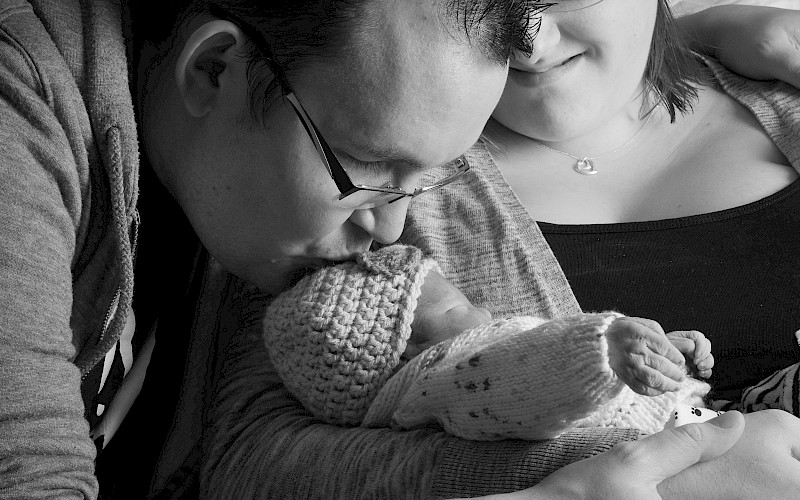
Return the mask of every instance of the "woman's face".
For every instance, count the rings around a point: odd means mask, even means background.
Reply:
[[[523,135],[544,141],[561,141],[576,138],[603,125],[614,115],[640,96],[642,79],[648,58],[655,21],[658,0],[606,0],[584,9],[562,12],[547,12],[542,16],[541,29],[533,44],[534,50],[530,57],[518,56],[511,61],[509,77],[500,102],[493,115],[495,119],[508,128]]]

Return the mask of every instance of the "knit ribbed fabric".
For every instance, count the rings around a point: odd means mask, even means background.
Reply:
[[[679,391],[652,397],[637,395],[617,377],[608,363],[608,349],[605,333],[612,322],[621,316],[615,313],[578,315],[550,321],[532,317],[516,317],[481,325],[430,348],[413,359],[389,380],[372,405],[364,421],[365,426],[411,429],[435,422],[452,435],[474,440],[519,439],[536,440],[552,438],[576,427],[613,427],[638,429],[650,434],[662,430],[675,406],[680,403],[701,407],[710,385],[687,376]]]
[[[318,418],[336,425],[359,425],[378,392],[397,367],[410,335],[413,314],[425,275],[437,266],[434,260],[424,258],[420,250],[410,246],[396,245],[358,256],[358,260],[324,268],[303,278],[291,289],[280,295],[268,306],[264,320],[265,341],[273,364],[291,392]]]

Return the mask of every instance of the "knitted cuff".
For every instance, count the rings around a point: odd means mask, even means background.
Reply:
[[[470,440],[517,439],[547,439],[557,436],[594,411],[597,406],[613,398],[625,387],[608,364],[608,349],[605,332],[620,314],[582,314],[551,320],[527,316],[520,316],[484,323],[431,347],[411,360],[389,380],[370,407],[363,424],[370,427],[390,427],[410,429],[436,423],[449,433]]]
[[[424,257],[417,247],[394,245],[380,250],[359,255],[355,261],[324,268],[300,280],[294,287],[280,295],[268,306],[264,320],[264,337],[273,364],[287,387],[310,412],[326,422],[339,425],[358,425],[381,388],[397,367],[411,333],[411,324],[424,278],[431,269],[439,269],[435,261]]]

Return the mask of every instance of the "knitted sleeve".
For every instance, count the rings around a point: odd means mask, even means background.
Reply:
[[[428,349],[412,360],[387,382],[370,408],[364,422],[365,426],[390,426],[407,430],[435,422],[451,434],[468,439],[489,440],[510,438],[536,440],[552,438],[576,427],[613,427],[638,429],[647,433],[653,433],[663,429],[676,405],[703,406],[703,398],[710,388],[706,383],[687,377],[680,390],[653,397],[637,395],[617,377],[609,365],[605,332],[618,315],[614,313],[578,315],[551,321],[528,317],[517,317],[481,325]]]
[[[544,439],[557,436],[622,391],[625,386],[615,375],[608,363],[608,351],[604,333],[618,315],[586,315],[548,321],[531,317],[516,317],[481,325],[430,348],[413,359],[382,388],[364,420],[365,426],[392,426],[398,428],[414,428],[434,422],[450,433],[467,439],[486,440],[514,438],[523,439]]]

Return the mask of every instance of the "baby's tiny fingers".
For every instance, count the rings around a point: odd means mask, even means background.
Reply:
[[[618,321],[625,322],[629,322],[636,323],[646,328],[655,332],[660,335],[666,335],[663,329],[659,323],[653,320],[644,318],[634,317],[624,317],[617,320]]]
[[[711,377],[713,371],[710,369],[698,369],[697,372],[697,376],[701,378],[706,379]]]
[[[706,356],[700,359],[695,358],[694,363],[698,370],[707,370],[713,368],[715,360],[712,354],[708,353]]]
[[[668,337],[671,344],[677,349],[685,356],[693,356],[695,352],[695,342],[689,339],[684,338]]]
[[[653,397],[658,396],[664,393],[665,391],[655,389],[648,386],[642,382],[638,380],[633,380],[627,383],[627,384],[635,393],[646,396]]]
[[[705,357],[711,353],[712,347],[711,341],[705,337],[700,338],[695,341],[694,359],[701,359]]]
[[[685,378],[685,370],[683,364],[678,365],[669,359],[658,355],[651,355],[646,358],[646,366],[642,368],[637,376],[641,380],[645,380],[638,376],[642,373],[646,373],[648,369],[652,370],[661,375],[676,382],[682,382]]]
[[[678,330],[666,333],[666,336],[671,339],[682,338],[688,339],[693,341],[697,341],[706,337],[702,332],[692,330],[686,331]]]
[[[680,384],[674,380],[666,377],[660,372],[648,367],[645,367],[637,372],[637,377],[628,384],[630,388],[639,394],[650,396],[656,396],[665,392],[672,392],[676,391],[680,388]]]
[[[709,353],[705,358],[698,360],[694,362],[696,374],[701,378],[709,378],[712,373],[712,369],[714,365],[714,357]]]
[[[673,345],[672,341],[663,335],[656,334],[647,336],[646,339],[647,346],[650,350],[667,359],[673,363],[681,366],[685,360],[684,354],[677,347]]]

